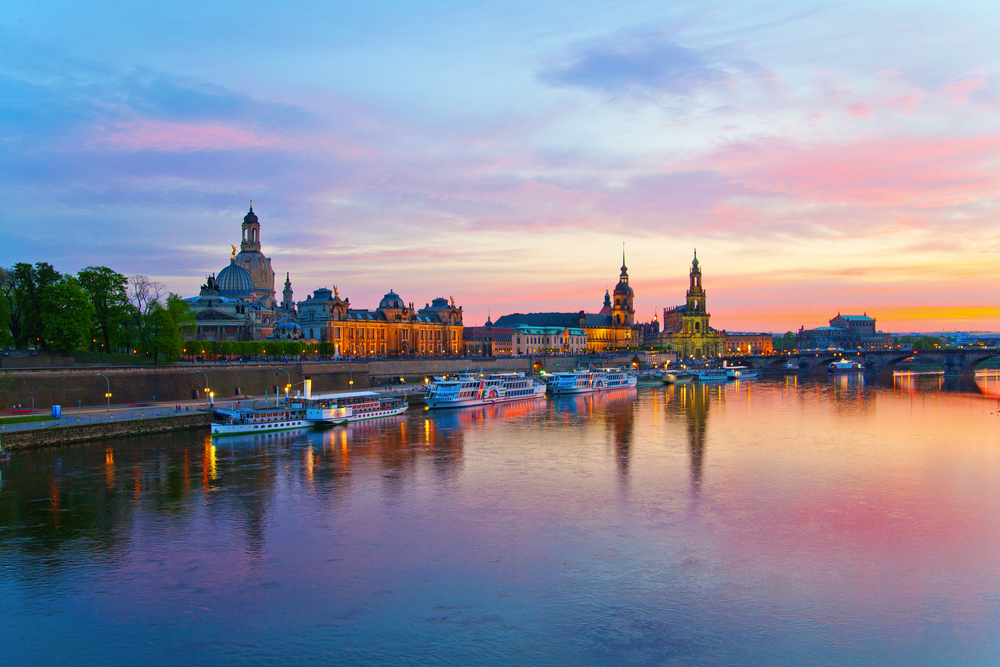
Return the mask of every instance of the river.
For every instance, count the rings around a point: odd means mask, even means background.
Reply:
[[[1000,387],[995,376],[969,386],[935,376],[900,376],[884,387],[845,377],[825,382],[788,379],[654,388],[451,412],[412,410],[402,417],[335,429],[216,440],[194,431],[16,453],[0,466],[0,641],[4,666],[25,665],[671,665],[794,664],[997,665],[1000,658]]]

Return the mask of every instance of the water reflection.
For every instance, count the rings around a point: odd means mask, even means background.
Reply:
[[[19,647],[11,664],[130,662],[235,664],[253,654],[261,664],[286,662],[292,650],[301,661],[356,664],[442,663],[745,663],[748,650],[759,664],[860,664],[891,650],[902,662],[975,663],[997,654],[1000,630],[991,593],[1000,582],[999,460],[996,401],[949,386],[950,378],[908,377],[881,384],[843,376],[815,381],[799,379],[653,388],[442,412],[411,411],[404,416],[318,431],[286,432],[213,440],[202,433],[181,433],[19,453],[0,467],[0,599]],[[941,608],[961,609],[961,631],[941,633]],[[866,632],[831,619],[860,618]],[[985,394],[997,386],[993,378],[976,382]],[[74,639],[46,647],[52,633]]]

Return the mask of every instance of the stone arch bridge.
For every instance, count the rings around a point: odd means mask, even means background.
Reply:
[[[824,374],[830,363],[841,360],[857,360],[865,364],[865,375],[890,375],[899,363],[908,360],[924,361],[939,364],[944,367],[945,375],[971,377],[982,362],[1000,357],[1000,348],[979,349],[901,350],[870,351],[866,352],[842,352],[826,351],[758,356],[746,356],[728,357],[729,365],[742,364],[761,370],[786,369],[790,361],[800,373],[809,374]]]

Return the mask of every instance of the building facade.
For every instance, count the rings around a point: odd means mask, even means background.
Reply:
[[[582,328],[576,327],[540,326],[520,325],[514,328],[512,344],[514,354],[581,354],[588,351],[587,334]]]
[[[710,328],[710,315],[707,309],[707,294],[702,284],[702,273],[699,260],[695,251],[689,275],[690,282],[685,304],[671,309],[664,309],[662,331],[657,340],[659,346],[677,352],[680,358],[708,358],[721,356],[725,350],[726,333]]]
[[[443,298],[437,298],[420,310],[415,309],[412,302],[407,306],[395,291],[391,291],[385,295],[376,309],[352,309],[348,299],[341,299],[335,286],[332,291],[326,288],[316,289],[310,298],[298,303],[298,324],[307,340],[334,344],[334,355],[356,357],[440,356],[459,356],[464,350],[462,308]]]
[[[895,344],[891,334],[877,331],[875,319],[868,316],[842,315],[838,313],[830,322],[829,326],[807,330],[802,327],[796,335],[795,345],[798,350],[838,348],[842,349],[859,349],[870,351],[892,349]]]
[[[737,332],[724,331],[725,337],[725,354],[730,355],[768,355],[773,353],[773,336],[769,333]]]
[[[537,327],[554,327],[560,329],[580,329],[586,341],[586,351],[598,353],[632,347],[638,344],[639,334],[634,319],[634,290],[630,287],[624,252],[619,281],[614,290],[614,296],[606,292],[602,309],[598,313],[574,312],[516,313],[503,316],[496,321],[497,326],[515,328],[522,326]],[[521,340],[521,352],[518,352],[517,334],[515,332],[513,344],[514,354],[529,354],[524,335]],[[570,338],[580,338],[577,334]],[[570,348],[577,343],[570,343]],[[533,347],[539,344],[532,343]]]

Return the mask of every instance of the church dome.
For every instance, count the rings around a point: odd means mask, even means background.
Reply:
[[[274,273],[269,258],[265,257],[261,252],[252,250],[243,250],[236,257],[237,264],[249,274],[252,285],[251,289],[266,291],[270,294],[274,295]]]
[[[244,223],[259,223],[258,218],[254,212],[251,204],[249,211],[244,218]]]
[[[216,286],[222,296],[237,298],[252,297],[254,294],[254,283],[249,273],[235,262],[231,262],[230,265],[226,266],[218,275],[215,280]]]
[[[390,292],[385,295],[379,304],[379,309],[394,309],[401,310],[405,308],[403,301],[394,291],[390,290]]]

